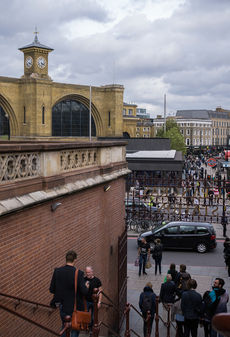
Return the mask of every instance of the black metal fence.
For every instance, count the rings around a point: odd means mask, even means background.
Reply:
[[[158,178],[143,174],[137,176],[132,173],[127,178],[125,205],[126,213],[126,219],[127,229],[139,232],[146,230],[151,229],[164,221],[190,221],[216,223],[222,223],[223,219],[228,217],[228,210],[230,203],[230,181],[223,179],[219,176],[215,179],[205,175],[204,179],[198,179],[191,177],[184,179],[176,177],[171,177]]]

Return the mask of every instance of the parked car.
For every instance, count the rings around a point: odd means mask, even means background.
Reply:
[[[138,238],[138,246],[140,243],[142,237],[145,237],[146,241],[150,243],[151,251],[154,247],[154,243],[155,239],[160,238],[164,248],[169,249],[192,249],[197,251],[200,253],[204,253],[207,251],[216,247],[216,234],[214,229],[212,225],[208,223],[177,221],[167,223],[163,222],[161,225],[156,227],[151,231],[146,232],[141,234]]]
[[[149,204],[138,198],[126,198],[125,200],[125,204],[126,218],[130,219],[134,218],[139,221],[146,220],[150,220],[152,224],[151,226],[155,226],[160,224],[162,222],[163,216],[162,212],[161,211],[158,207],[149,205]],[[144,228],[143,226],[143,230],[147,230]]]

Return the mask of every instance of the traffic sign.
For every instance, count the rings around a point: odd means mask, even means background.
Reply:
[[[210,158],[207,160],[207,164],[211,167],[215,167],[217,164],[217,160],[214,158]]]

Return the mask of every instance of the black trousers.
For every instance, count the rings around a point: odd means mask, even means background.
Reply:
[[[158,265],[160,275],[161,273],[161,262],[162,258],[155,257],[154,259],[155,261],[155,276],[157,273],[157,267]]]
[[[185,319],[184,326],[185,326],[184,331],[184,335],[185,337],[189,337],[190,335],[190,331],[192,336],[193,337],[197,337],[197,333],[199,320],[197,319]]]
[[[177,336],[180,337],[184,337],[184,322],[182,321],[177,321],[176,319],[177,329]]]

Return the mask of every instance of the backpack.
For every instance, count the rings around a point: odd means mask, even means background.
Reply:
[[[205,314],[209,317],[212,317],[215,313],[217,306],[219,302],[220,297],[221,296],[217,297],[215,290],[211,290],[213,291],[206,291],[203,296],[204,310]]]
[[[147,311],[151,311],[152,305],[152,293],[144,293],[142,304],[142,312],[146,313]]]

